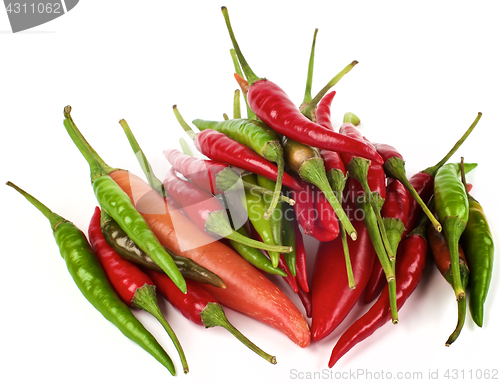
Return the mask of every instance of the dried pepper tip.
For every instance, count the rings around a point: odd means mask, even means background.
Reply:
[[[233,326],[228,320],[221,305],[214,302],[208,302],[207,305],[200,313],[201,318],[204,326],[208,328],[219,326],[222,327],[228,331],[250,349],[272,364],[277,364],[276,357],[269,354],[260,349]]]

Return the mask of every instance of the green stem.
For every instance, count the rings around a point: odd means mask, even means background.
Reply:
[[[241,69],[236,53],[234,49],[230,49],[230,52],[232,59],[235,71],[240,77],[245,78],[245,77]],[[246,93],[244,92],[243,94],[247,110],[247,118],[251,120],[257,120],[257,116],[255,114],[248,105]]]
[[[224,121],[228,121],[229,120],[229,116],[225,113],[223,113],[223,117]]]
[[[428,217],[435,229],[440,233],[442,229],[442,226],[431,211],[429,209],[418,193],[414,188],[407,178],[405,168],[404,162],[401,158],[397,157],[390,157],[384,164],[384,169],[389,176],[398,180],[402,183],[411,195],[419,205]]]
[[[457,302],[458,310],[458,318],[457,325],[454,331],[449,337],[445,344],[448,348],[458,337],[463,327],[465,322],[466,312],[466,299],[464,296],[464,298],[460,300]]]
[[[241,119],[241,115],[240,98],[240,90],[238,89],[236,89],[234,94],[233,109],[233,118],[236,119]]]
[[[269,160],[274,161],[277,165],[277,175],[273,197],[269,206],[268,210],[265,212],[264,217],[265,219],[269,219],[278,202],[279,198],[281,194],[282,185],[282,181],[284,173],[285,162],[283,158],[283,150],[280,144],[274,141],[269,141],[262,150],[263,155]]]
[[[302,113],[306,116],[312,116],[315,109],[318,104],[327,92],[346,74],[359,62],[353,61],[348,65],[340,72],[328,82],[326,86],[318,92],[318,93],[308,105],[303,109],[302,108]]]
[[[357,234],[353,226],[331,188],[327,178],[322,159],[320,158],[310,158],[302,164],[298,172],[301,178],[305,181],[311,183],[319,188],[325,195],[325,196],[334,210],[339,220],[342,224],[342,226],[353,240],[356,240]]]
[[[313,76],[314,62],[315,50],[316,38],[318,30],[317,27],[314,32],[313,40],[308,66],[307,78],[306,83],[304,98],[302,104],[302,105],[306,105],[310,103],[312,100],[312,95],[311,93]]]
[[[252,70],[243,55],[240,49],[233,32],[230,21],[227,9],[224,5],[221,9],[225,20],[228,31],[236,54],[246,78],[250,85],[256,81],[261,80]]]
[[[186,122],[178,110],[177,105],[173,105],[173,110],[176,118],[180,124],[186,132],[190,138],[194,140],[196,135],[196,134],[192,129]]]
[[[9,181],[5,185],[12,187],[22,195],[33,205],[49,220],[53,232],[59,224],[67,221],[66,219],[53,212],[38,200],[13,183]]]
[[[156,294],[156,290],[154,285],[144,284],[143,286],[138,288],[135,293],[132,301],[133,305],[140,309],[144,310],[153,315],[161,324],[168,334],[177,350],[180,357],[183,368],[185,374],[189,373],[189,369],[183,349],[175,333],[164,317],[158,305]]]
[[[128,124],[125,119],[120,119],[119,123],[122,127],[132,148],[147,179],[149,185],[165,198],[168,195],[165,189],[163,184],[155,175],[153,171],[147,158],[139,145]]]
[[[343,122],[348,122],[355,126],[357,126],[360,124],[360,120],[358,116],[351,112],[346,112],[343,119]]]
[[[348,278],[348,283],[349,287],[351,290],[357,287],[356,286],[356,285],[353,273],[349,250],[347,240],[347,236],[345,231],[343,228],[341,222],[340,225],[341,238],[346,265],[346,269]]]
[[[193,153],[184,138],[180,137],[182,138],[179,138],[179,142],[183,153],[190,156],[193,156]]]
[[[456,143],[446,156],[441,159],[437,164],[422,171],[424,173],[431,174],[429,175],[434,176],[439,168],[446,163],[467,138],[473,130],[479,121],[483,113],[479,112],[478,115],[472,124],[467,130],[464,134]]]
[[[269,251],[284,253],[290,253],[293,249],[289,246],[280,246],[268,244],[245,237],[232,229],[225,215],[224,210],[216,210],[218,211],[211,212],[208,217],[205,224],[205,230],[210,233],[241,243],[247,246]]]
[[[200,313],[203,324],[207,328],[218,326],[222,327],[228,331],[233,335],[241,342],[257,354],[272,364],[276,364],[276,357],[266,353],[258,347],[236,329],[228,320],[221,305],[214,302],[209,302],[205,308]]]

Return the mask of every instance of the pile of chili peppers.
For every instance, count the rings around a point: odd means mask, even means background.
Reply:
[[[175,376],[174,362],[150,332],[136,319],[129,307],[140,308],[152,314],[162,325],[176,348],[184,373],[188,373],[189,350],[184,351],[178,338],[158,306],[158,293],[188,319],[205,327],[222,326],[258,355],[274,365],[277,358],[263,351],[231,325],[224,314],[224,305],[276,328],[302,348],[331,334],[344,320],[360,298],[372,307],[342,334],[333,348],[328,365],[332,367],[344,354],[387,322],[399,323],[399,310],[419,284],[429,250],[438,269],[454,290],[458,315],[456,327],[444,344],[448,346],[457,340],[465,322],[468,300],[471,317],[478,326],[483,326],[484,307],[492,274],[494,242],[482,206],[470,195],[466,176],[477,164],[448,162],[479,121],[481,113],[439,163],[407,178],[403,156],[390,144],[371,142],[357,127],[361,120],[352,113],[345,113],[343,125],[335,128],[329,112],[336,93],[330,89],[358,63],[353,60],[313,98],[311,92],[316,30],[314,34],[304,99],[299,107],[273,81],[258,77],[250,68],[236,41],[226,7],[221,8],[233,46],[231,53],[239,89],[235,93],[232,120],[226,114],[219,122],[198,118],[192,122],[200,131],[194,131],[174,105],[173,112],[201,155],[195,157],[185,142],[181,142],[182,151],[170,147],[163,152],[172,169],[164,180],[157,178],[126,120],[119,121],[143,169],[147,182],[126,170],[111,167],[99,156],[76,126],[69,105],[64,110],[64,127],[90,167],[91,183],[98,204],[88,228],[88,236],[13,183],[9,183],[47,217],[67,268],[86,299],[125,335],[145,349]],[[265,274],[283,278],[304,305],[300,309]],[[306,253],[304,234],[320,241],[316,255]],[[243,93],[248,118],[241,117],[240,102]],[[307,257],[314,257],[314,269],[307,271]]]

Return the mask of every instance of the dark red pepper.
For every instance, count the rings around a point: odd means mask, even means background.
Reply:
[[[309,290],[307,271],[307,261],[306,250],[303,239],[302,234],[299,227],[298,221],[294,218],[295,242],[296,264],[296,278],[300,288],[307,293]]]
[[[337,92],[333,91],[324,96],[321,100],[317,107],[315,115],[315,119],[317,124],[322,126],[333,131],[334,129],[331,120],[331,112],[330,110],[332,101],[336,93]]]
[[[340,231],[339,226],[339,222],[335,213],[335,212],[321,190],[316,190],[314,203],[315,209],[317,213],[317,220],[325,229],[334,234],[330,240],[334,239],[338,236]],[[318,240],[322,240],[316,236],[315,236]]]

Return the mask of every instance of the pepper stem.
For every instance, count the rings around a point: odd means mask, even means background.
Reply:
[[[310,56],[308,66],[307,78],[306,83],[304,98],[302,104],[304,107],[312,101],[312,94],[311,94],[313,75],[315,50],[316,38],[318,31],[317,27],[314,32],[313,39]]]
[[[236,89],[234,93],[233,108],[233,118],[236,119],[241,119],[241,115],[240,98],[240,90],[238,89]]]
[[[334,210],[339,220],[342,224],[342,226],[353,240],[356,240],[357,234],[353,226],[332,190],[327,178],[324,166],[323,159],[314,157],[307,160],[300,166],[298,173],[303,180],[317,186],[325,195],[325,196]]]
[[[281,146],[278,142],[272,141],[267,143],[262,150],[262,152],[265,158],[276,163],[277,165],[277,176],[272,200],[268,209],[265,213],[264,216],[265,219],[269,219],[278,202],[279,198],[281,194],[282,185],[282,181],[284,173],[284,169],[285,163],[283,157],[283,150]]]
[[[465,291],[461,281],[460,264],[458,242],[461,235],[465,228],[466,224],[462,218],[458,216],[449,216],[444,219],[443,226],[443,231],[449,248],[451,261],[452,284],[457,300],[461,300],[465,298]]]
[[[236,329],[228,320],[221,305],[214,302],[208,302],[206,307],[200,312],[202,322],[206,328],[214,327],[218,326],[222,327],[228,331],[250,349],[269,362],[276,365],[276,357],[266,353],[258,347]]]
[[[464,134],[456,143],[446,156],[441,159],[437,164],[422,171],[424,173],[426,173],[434,177],[439,168],[446,163],[467,138],[473,130],[479,121],[483,113],[479,112],[478,115],[472,124],[467,130]]]
[[[347,240],[347,236],[345,231],[342,226],[342,224],[340,224],[341,228],[341,238],[346,265],[346,269],[348,278],[348,283],[349,287],[351,290],[355,288],[356,288],[356,284],[353,273],[349,250]]]
[[[285,253],[290,253],[293,249],[289,246],[280,246],[268,244],[248,238],[233,230],[230,225],[225,215],[224,210],[217,210],[209,214],[205,224],[205,230],[213,234],[221,236],[248,246],[264,250]]]
[[[454,331],[449,337],[445,344],[445,346],[449,347],[458,337],[463,327],[465,322],[466,310],[466,299],[464,296],[464,298],[460,300],[457,302],[458,310],[458,318],[457,325]]]
[[[173,105],[173,110],[176,118],[180,124],[186,132],[190,138],[194,140],[196,136],[196,134],[192,129],[186,122],[178,110],[177,105]]]
[[[427,206],[413,186],[407,178],[403,160],[398,157],[390,157],[384,164],[384,168],[386,172],[389,176],[394,178],[400,181],[419,205],[428,217],[435,229],[440,233],[442,229],[442,226]]]
[[[244,75],[241,69],[235,50],[231,47],[230,51],[235,71],[241,78],[244,78]],[[247,99],[246,92],[243,92],[243,94],[247,110],[247,118],[251,120],[255,120],[258,118],[255,114],[251,109],[248,104]]]
[[[357,126],[360,124],[360,120],[358,116],[351,112],[346,112],[343,119],[343,122],[348,122],[355,126]]]
[[[22,195],[33,205],[49,220],[53,232],[59,224],[64,222],[68,222],[66,219],[53,212],[38,200],[28,193],[10,181],[8,181],[5,185],[12,187]]]
[[[164,198],[168,196],[163,184],[155,175],[144,153],[139,145],[128,124],[125,119],[121,119],[119,123],[122,127],[133,150],[146,177],[149,185],[154,189]]]
[[[182,138],[179,138],[179,142],[181,147],[182,152],[186,155],[193,156],[193,153],[184,138],[180,137]]]
[[[231,40],[238,59],[241,65],[243,71],[247,80],[251,84],[260,79],[252,70],[248,64],[241,51],[234,35],[230,21],[228,12],[227,8],[224,6],[221,8]]]
[[[183,368],[185,374],[189,373],[189,369],[183,349],[175,333],[163,315],[158,305],[155,285],[145,284],[144,285],[136,289],[132,302],[133,305],[138,308],[146,311],[155,317],[161,324],[168,334],[177,350],[180,357]]]
[[[342,79],[342,77],[350,71],[359,61],[354,60],[348,65],[340,72],[328,82],[326,86],[322,88],[309,104],[303,109],[302,108],[302,113],[306,116],[312,116],[314,110],[318,104],[327,92]]]

